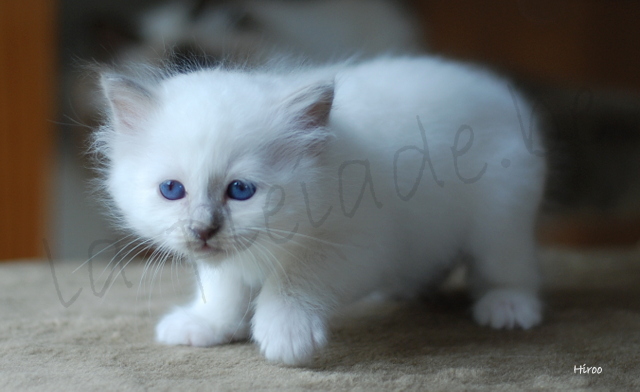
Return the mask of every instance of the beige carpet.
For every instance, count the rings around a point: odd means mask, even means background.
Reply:
[[[594,252],[586,253],[546,250],[543,254],[543,262],[548,278],[546,321],[533,331],[495,331],[477,326],[470,320],[469,301],[456,291],[419,303],[392,303],[363,306],[335,326],[332,342],[318,357],[313,367],[304,369],[280,367],[267,363],[250,342],[212,348],[170,347],[158,345],[153,340],[154,321],[168,308],[183,301],[188,292],[190,269],[172,270],[167,267],[151,288],[149,277],[141,281],[142,265],[130,265],[125,272],[126,280],[120,276],[115,279],[113,286],[100,297],[108,274],[98,278],[105,264],[93,264],[93,289],[87,265],[72,273],[79,263],[55,262],[53,272],[48,262],[0,264],[0,390],[85,391],[205,391],[257,390],[286,391],[302,390],[405,391],[615,390],[640,390],[640,251]],[[573,368],[584,364],[601,368],[601,374],[577,374]]]

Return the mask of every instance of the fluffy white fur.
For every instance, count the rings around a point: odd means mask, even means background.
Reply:
[[[166,77],[155,81],[133,80],[107,73],[101,81],[111,109],[110,123],[98,133],[97,142],[108,161],[106,186],[126,225],[138,235],[197,264],[200,279],[193,302],[166,315],[156,327],[157,340],[164,343],[208,346],[253,337],[268,360],[294,365],[306,364],[328,340],[328,320],[345,305],[373,292],[408,298],[437,283],[458,259],[468,260],[476,322],[496,328],[531,327],[541,322],[541,305],[537,297],[539,281],[534,240],[534,223],[542,191],[545,169],[532,112],[520,96],[510,90],[508,82],[481,69],[434,58],[383,58],[356,64],[340,64],[321,68],[266,71],[212,69]],[[238,179],[253,182],[258,189],[253,197],[241,202],[224,196],[229,182]],[[186,197],[171,202],[160,195],[159,184],[168,179],[180,181],[186,188]],[[218,232],[204,243],[191,229],[214,224],[221,225]]]

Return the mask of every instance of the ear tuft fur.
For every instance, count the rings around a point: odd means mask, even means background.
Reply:
[[[298,126],[304,129],[323,127],[327,125],[334,98],[334,82],[329,83],[323,83],[306,88],[301,91],[297,92],[289,102],[290,110],[297,114],[295,117],[298,122]]]
[[[273,165],[283,165],[296,166],[302,157],[316,157],[321,153],[332,136],[328,127],[327,128],[334,97],[334,83],[322,83],[309,86],[289,96],[281,107],[282,115],[286,118],[288,123],[285,130],[276,140],[272,141],[266,150],[269,154]]]

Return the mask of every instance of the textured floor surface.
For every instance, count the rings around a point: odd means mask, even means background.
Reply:
[[[72,273],[80,263],[41,261],[0,264],[0,383],[2,390],[91,391],[95,390],[132,391],[267,390],[380,391],[423,390],[444,391],[587,390],[640,390],[640,251],[578,252],[547,250],[541,255],[547,278],[545,323],[532,331],[496,331],[476,326],[470,319],[470,303],[463,293],[455,291],[416,303],[390,303],[361,305],[336,323],[330,345],[318,355],[311,368],[287,368],[266,363],[253,344],[247,342],[211,348],[167,347],[153,342],[153,325],[161,314],[187,297],[191,270],[166,270],[151,283],[151,272],[142,279],[143,265],[128,265],[123,276],[109,280],[108,272],[100,276],[105,264],[93,263],[91,274],[87,265]],[[601,374],[580,374],[580,365],[601,368]]]

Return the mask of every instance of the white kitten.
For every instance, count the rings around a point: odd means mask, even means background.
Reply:
[[[328,320],[343,306],[377,290],[396,296],[412,296],[438,281],[462,254],[468,259],[476,322],[496,328],[532,327],[541,321],[541,306],[537,296],[539,280],[534,243],[534,223],[542,191],[545,165],[538,148],[535,122],[523,100],[509,88],[508,82],[480,69],[435,58],[384,58],[357,64],[342,64],[313,69],[254,71],[215,69],[168,76],[155,81],[130,79],[112,74],[103,75],[102,84],[110,106],[110,122],[97,135],[97,144],[108,161],[106,185],[127,226],[162,249],[167,249],[197,263],[201,285],[193,302],[165,316],[156,327],[157,339],[162,343],[210,346],[252,336],[268,359],[292,365],[306,364],[328,340]]]

